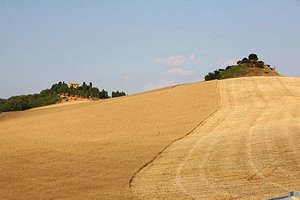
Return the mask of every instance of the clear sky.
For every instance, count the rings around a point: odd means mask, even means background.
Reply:
[[[150,0],[109,0],[103,1],[97,0],[0,0],[0,98],[6,98],[13,95],[36,93],[43,89],[48,88],[54,83],[60,81],[91,82],[100,89],[113,90],[124,90],[130,94],[159,87],[176,84],[203,80],[204,75],[209,71],[232,64],[251,53],[255,53],[264,61],[274,67],[285,76],[300,76],[300,0],[294,0]]]

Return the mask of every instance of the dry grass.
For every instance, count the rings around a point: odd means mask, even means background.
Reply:
[[[276,78],[255,77],[223,80],[218,82],[220,94],[220,107],[218,111],[192,133],[183,139],[172,144],[149,165],[142,169],[135,177],[132,182],[132,190],[137,199],[252,199],[257,200],[286,195],[288,191],[300,190],[300,148],[299,144],[300,138],[300,78]]]
[[[131,195],[129,187],[129,182],[132,177],[142,166],[153,158],[164,148],[174,140],[186,134],[217,109],[217,103],[216,82],[205,82],[173,87],[137,95],[102,101],[90,102],[37,109],[13,113],[0,113],[0,199],[32,199],[129,199]]]

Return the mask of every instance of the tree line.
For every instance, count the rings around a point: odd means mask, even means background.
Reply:
[[[103,89],[100,91],[97,87],[93,87],[93,83],[86,84],[84,81],[82,85],[75,86],[69,85],[64,82],[59,82],[52,85],[50,89],[46,89],[37,94],[21,95],[17,96],[13,96],[7,99],[0,99],[0,112],[15,111],[19,111],[26,110],[31,108],[49,105],[54,104],[58,102],[62,96],[69,96],[85,98],[94,99],[105,99],[118,97],[122,96],[126,96],[126,93],[122,91],[112,91],[111,97],[109,96],[107,91]]]
[[[49,92],[49,90],[44,90],[37,94],[23,95],[17,96],[13,96],[7,99],[0,99],[0,112],[15,111],[20,111],[36,107],[44,106],[57,103],[60,100],[59,95]]]

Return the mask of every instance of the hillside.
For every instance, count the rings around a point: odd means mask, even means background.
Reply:
[[[181,85],[136,95],[112,99],[75,104],[68,103],[57,107],[47,107],[20,112],[0,113],[0,199],[83,199],[129,199],[131,195],[129,182],[134,175],[143,165],[151,160],[170,143],[174,140],[182,137],[191,131],[200,123],[217,109],[217,101],[216,82]]]
[[[235,78],[242,77],[261,76],[281,76],[280,74],[266,65],[265,64],[262,68],[254,67],[250,67],[246,64],[239,64],[241,65],[236,65],[231,67],[226,70],[220,72],[220,79]]]
[[[299,190],[300,186],[299,178],[300,174],[299,160],[300,156],[300,148],[298,144],[300,140],[300,129],[299,125],[300,115],[300,79],[286,78],[258,77],[254,78],[243,78],[223,80],[218,82],[220,96],[219,103],[219,110],[188,136],[174,143],[149,165],[145,167],[137,174],[132,182],[132,189],[137,199],[267,199],[285,195],[288,191]]]
[[[244,58],[236,63],[238,64],[236,65],[228,66],[224,69],[218,69],[213,72],[208,73],[205,77],[205,80],[208,81],[208,80],[234,78],[242,77],[261,76],[282,76],[273,68],[269,65],[264,62],[259,60],[256,54],[251,54],[247,57],[249,58]]]
[[[299,190],[300,168],[298,162],[300,158],[300,149],[298,144],[300,140],[300,79],[279,77],[248,77],[216,81],[212,81],[181,85],[121,98],[75,104],[67,104],[62,106],[0,114],[0,199],[265,199],[284,195],[291,190]]]

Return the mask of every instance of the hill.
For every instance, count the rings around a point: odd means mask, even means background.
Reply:
[[[300,140],[300,129],[299,125],[300,115],[300,78],[258,77],[252,78],[241,78],[218,81],[219,95],[219,110],[188,136],[174,143],[162,153],[153,162],[142,169],[134,178],[131,185],[134,195],[139,199],[267,199],[285,195],[288,191],[299,190],[300,186],[299,178],[300,172],[298,161],[300,157],[300,149],[298,144]]]
[[[209,73],[205,76],[205,80],[208,81],[208,80],[234,78],[241,77],[262,76],[282,76],[273,68],[269,65],[264,62],[259,60],[256,54],[251,54],[247,57],[249,58],[244,58],[236,63],[238,64],[236,65],[228,66],[224,69],[219,69]]]
[[[20,112],[0,113],[0,199],[117,199],[129,199],[131,195],[129,182],[134,175],[143,165],[151,160],[171,142],[184,136],[191,131],[200,123],[217,109],[217,101],[216,82],[212,82],[181,85],[136,95],[77,104],[68,104],[57,107],[45,107],[41,109],[33,109]]]
[[[291,190],[299,190],[300,168],[298,162],[300,158],[300,130],[299,126],[300,114],[300,78],[266,77],[248,77],[215,81],[202,82],[171,87],[141,94],[119,98],[25,111],[0,114],[0,182],[0,199],[265,199],[284,195]]]

